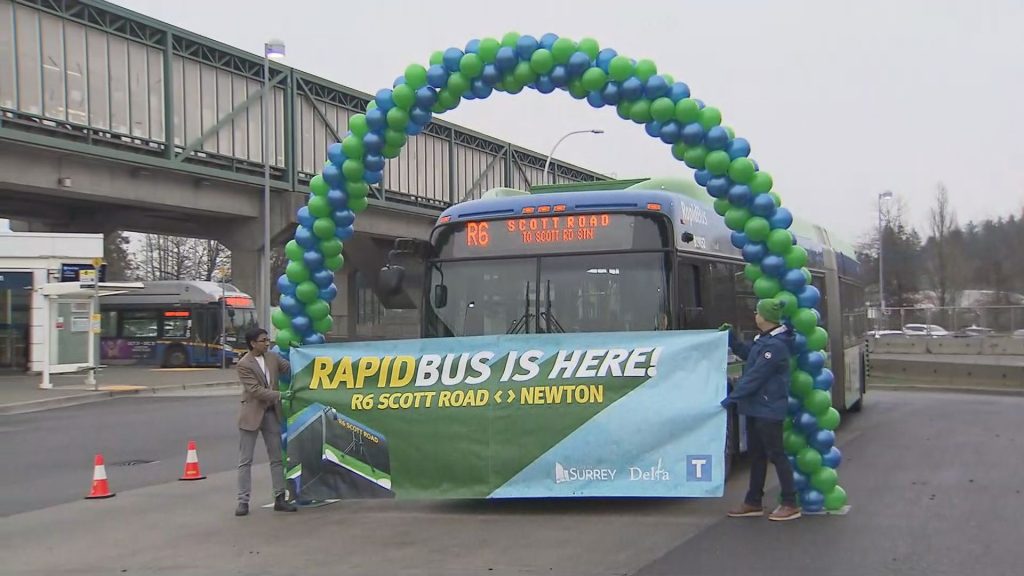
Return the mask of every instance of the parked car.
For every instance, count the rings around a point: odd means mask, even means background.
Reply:
[[[905,336],[904,332],[896,330],[874,330],[866,333],[865,336],[870,337],[879,338],[884,337]]]
[[[903,333],[908,336],[941,337],[945,337],[951,335],[948,331],[939,325],[923,324],[906,324],[903,329]]]
[[[1013,338],[1017,338],[1024,339],[1024,329],[1020,329],[1015,331],[1014,331],[1012,335]]]
[[[992,335],[995,331],[992,329],[973,325],[962,329],[954,335],[958,337],[976,337],[980,336],[982,337]]]

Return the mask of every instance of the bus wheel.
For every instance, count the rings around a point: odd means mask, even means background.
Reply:
[[[174,346],[169,348],[165,353],[162,365],[166,368],[182,368],[188,366],[188,357],[186,352],[182,346]]]

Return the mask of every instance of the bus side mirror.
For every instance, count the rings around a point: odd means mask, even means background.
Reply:
[[[433,299],[433,305],[435,309],[439,309],[443,308],[447,305],[448,295],[447,286],[442,284],[434,286]]]
[[[235,316],[235,310],[232,308],[228,308],[227,310],[227,314],[229,318],[233,319]]]
[[[395,265],[387,265],[381,269],[378,279],[379,287],[383,294],[390,295],[398,294],[402,289],[404,281],[404,267]]]

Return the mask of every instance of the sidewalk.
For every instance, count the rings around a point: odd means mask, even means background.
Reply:
[[[85,386],[85,373],[51,376],[52,389],[40,389],[41,376],[37,374],[17,373],[0,373],[0,415],[21,413],[70,406],[103,400],[123,395],[153,393],[163,391],[238,384],[234,368],[223,369],[211,368],[181,369],[167,369],[125,366],[104,368],[96,373],[97,389]]]

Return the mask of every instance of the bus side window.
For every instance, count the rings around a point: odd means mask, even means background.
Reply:
[[[218,318],[221,313],[220,308],[198,308],[194,310],[193,331],[200,341],[206,343],[214,343],[218,341],[220,335],[218,328]]]
[[[678,272],[677,293],[680,312],[679,328],[686,329],[705,329],[709,328],[702,304],[700,289],[700,268],[695,264],[680,259],[677,268]]]
[[[737,285],[734,275],[741,269],[738,265],[717,262],[702,264],[700,277],[701,283],[701,295],[705,317],[705,327],[714,329],[724,323],[735,325],[742,333],[747,324],[753,324],[752,317],[745,323],[740,319],[736,309],[736,300],[734,296],[737,289],[747,289],[741,284]]]

